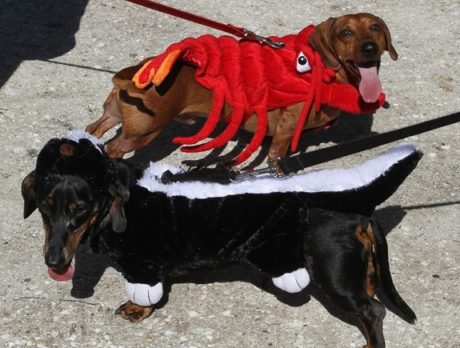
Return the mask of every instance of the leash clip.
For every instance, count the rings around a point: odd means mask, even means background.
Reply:
[[[278,160],[280,159],[272,159],[268,161],[268,166],[263,168],[258,169],[248,172],[238,172],[235,178],[230,181],[236,182],[240,182],[250,178],[261,176],[267,174],[269,174],[276,178],[282,178],[286,176],[281,170],[279,166],[278,165]]]
[[[242,38],[254,41],[256,41],[261,44],[266,44],[273,48],[282,48],[286,45],[282,42],[273,41],[267,37],[266,37],[256,34],[250,30],[244,29],[244,32]]]

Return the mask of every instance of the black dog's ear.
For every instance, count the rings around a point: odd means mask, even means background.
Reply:
[[[118,233],[121,233],[125,231],[127,226],[127,222],[123,207],[125,202],[119,194],[117,190],[114,186],[110,186],[110,193],[115,197],[109,210],[113,232],[114,231]]]
[[[34,186],[35,178],[35,171],[32,171],[25,177],[22,183],[21,188],[21,192],[23,197],[24,203],[24,207],[23,214],[24,218],[28,218],[33,212],[37,208],[36,203],[36,198]]]
[[[127,222],[124,210],[124,205],[129,199],[129,188],[135,179],[133,176],[133,171],[125,161],[121,160],[113,160],[117,176],[117,179],[115,183],[109,187],[109,191],[114,199],[110,208],[109,212],[111,219],[112,229],[116,232],[120,233],[125,231],[127,226]]]

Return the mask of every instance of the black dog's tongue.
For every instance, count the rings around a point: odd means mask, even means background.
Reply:
[[[378,70],[376,66],[367,68],[363,67],[358,68],[361,76],[361,80],[359,86],[359,92],[363,99],[367,103],[373,103],[377,101],[382,90],[381,83],[378,74]]]
[[[48,268],[48,273],[51,278],[56,281],[67,281],[72,279],[73,275],[73,268],[70,264],[66,269],[61,272],[62,271],[56,271],[50,268]]]

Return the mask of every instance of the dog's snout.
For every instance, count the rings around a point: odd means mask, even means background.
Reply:
[[[63,253],[62,248],[56,245],[52,245],[54,246],[49,246],[47,251],[45,253],[45,262],[47,266],[53,269],[59,269],[66,265],[64,265],[64,257]]]
[[[364,57],[369,58],[374,58],[377,54],[379,50],[379,46],[373,41],[369,40],[363,43],[361,47],[361,51]]]

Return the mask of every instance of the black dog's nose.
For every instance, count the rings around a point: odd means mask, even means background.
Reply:
[[[361,47],[361,51],[364,56],[368,58],[374,58],[377,54],[379,50],[379,46],[374,42],[369,40],[363,43]]]
[[[50,246],[45,254],[45,262],[47,266],[54,269],[58,269],[62,267],[63,266],[62,264],[64,260],[63,256],[61,252],[61,248],[60,248],[56,246]]]

